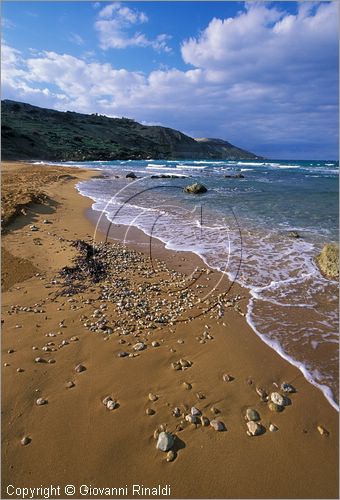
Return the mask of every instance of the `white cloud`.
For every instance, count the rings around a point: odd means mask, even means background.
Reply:
[[[166,44],[171,37],[162,33],[152,40],[148,39],[145,34],[137,31],[130,32],[136,25],[140,25],[148,22],[148,17],[144,12],[125,6],[117,2],[107,5],[99,11],[97,19],[95,23],[95,28],[99,34],[100,47],[105,50],[110,48],[121,49],[129,47],[150,47],[157,51],[171,52],[171,48]]]
[[[151,72],[147,75],[68,55],[49,52],[33,54],[26,58],[17,50],[6,47],[3,51],[3,95],[59,109],[67,109],[88,113],[96,112],[113,116],[127,116],[150,123],[159,123],[179,129],[195,137],[214,136],[222,138],[260,154],[269,154],[275,149],[277,156],[288,157],[291,148],[299,150],[308,157],[331,150],[336,156],[338,140],[338,73],[337,69],[338,53],[337,6],[333,3],[316,5],[301,6],[296,16],[275,10],[266,4],[251,5],[234,19],[213,19],[202,33],[195,39],[189,39],[182,44],[183,59],[192,66],[185,71],[166,68]]]

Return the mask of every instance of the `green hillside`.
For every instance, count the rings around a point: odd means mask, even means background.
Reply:
[[[72,112],[62,112],[38,107],[23,103],[7,100],[3,100],[1,113],[2,121],[1,133],[2,137],[2,159],[63,161],[72,160],[78,161],[93,160],[137,159],[246,159],[257,158],[254,154],[236,147],[229,143],[220,139],[194,139],[174,129],[158,126],[146,126],[128,118],[112,118],[95,114],[89,115]]]

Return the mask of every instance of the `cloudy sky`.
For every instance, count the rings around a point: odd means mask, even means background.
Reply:
[[[130,117],[147,124],[159,124],[176,128],[193,137],[218,137],[263,156],[286,159],[336,159],[338,155],[338,2],[102,2],[8,2],[3,2],[2,17],[2,97],[56,109]]]

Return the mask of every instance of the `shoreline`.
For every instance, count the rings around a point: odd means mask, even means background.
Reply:
[[[75,307],[80,307],[85,315],[88,307],[84,302],[48,302],[49,284],[55,272],[64,265],[69,265],[75,251],[69,248],[68,239],[93,238],[93,223],[85,217],[90,209],[90,199],[78,194],[75,188],[75,181],[49,185],[45,189],[57,203],[55,211],[49,214],[34,212],[34,218],[42,244],[36,246],[19,216],[3,239],[4,248],[19,259],[25,258],[38,268],[41,275],[18,282],[3,293],[3,360],[13,366],[3,367],[3,482],[11,477],[12,484],[26,481],[31,485],[56,478],[62,483],[70,481],[67,470],[80,482],[86,477],[93,477],[93,486],[107,484],[112,474],[112,464],[121,484],[132,480],[149,486],[158,477],[170,484],[173,498],[213,498],[337,498],[338,416],[319,390],[307,382],[299,370],[284,360],[258,337],[234,308],[227,308],[223,319],[218,319],[215,314],[170,327],[159,327],[146,336],[148,348],[134,359],[118,360],[111,354],[117,352],[116,337],[112,336],[105,342],[95,334],[90,334],[79,323]],[[152,434],[157,424],[168,423],[172,432],[178,421],[171,416],[171,408],[174,404],[193,406],[196,390],[205,392],[206,398],[195,403],[207,411],[211,405],[219,407],[219,418],[226,424],[227,432],[217,433],[211,429],[187,427],[176,435],[185,443],[173,464],[167,464],[162,453],[156,450]],[[64,336],[77,335],[81,341],[55,352],[56,364],[41,366],[47,378],[42,380],[40,367],[31,362],[36,355],[30,345],[44,341],[46,330],[58,328],[57,323],[62,317],[69,328],[60,330]],[[298,392],[292,396],[292,404],[281,414],[271,413],[256,394],[255,387],[259,385],[271,390],[284,381],[294,384]],[[186,252],[174,252],[155,245],[155,258],[166,262],[170,268],[184,273],[201,266]],[[9,304],[41,302],[43,297],[47,326],[36,328],[24,313],[7,315]],[[259,411],[266,429],[271,422],[278,426],[280,431],[250,438],[246,434],[244,412],[247,407],[254,407]],[[88,366],[88,372],[78,376],[75,389],[65,390],[63,381],[77,361]],[[114,390],[118,395],[120,406],[112,416],[102,407],[100,397]],[[176,373],[169,368],[171,360],[176,361],[181,356],[194,362],[188,371]],[[145,416],[146,395],[151,391],[161,396],[154,406],[156,415]],[[41,408],[32,408],[32,398],[37,387],[42,394],[50,395],[49,404]],[[202,344],[194,337],[202,332],[206,322],[214,340]],[[64,424],[76,429],[72,451],[63,430]],[[32,444],[24,447],[17,443],[24,431],[32,436]],[[222,380],[224,370],[235,378],[229,384]],[[319,435],[317,425],[322,425],[330,433],[327,437]],[[79,461],[79,448],[84,443],[87,457]],[[182,390],[182,381],[191,382],[192,390]],[[160,347],[153,349],[149,343],[154,338],[160,342]],[[16,414],[18,405],[23,408],[24,421]],[[79,172],[78,177],[94,175],[97,171]],[[19,362],[25,371],[21,374],[15,371]],[[42,225],[42,218],[49,218],[52,224]],[[88,407],[90,408],[91,435],[89,431]],[[233,294],[243,293],[238,285]],[[49,469],[46,464],[54,467],[55,475]],[[115,235],[119,237],[119,228],[114,228]],[[19,321],[24,328],[14,328]],[[79,391],[74,401],[72,391]],[[87,379],[94,370],[95,378]],[[211,279],[217,273],[205,275]],[[244,298],[240,307],[244,311]],[[43,321],[38,312],[39,324]]]
[[[245,309],[245,320],[254,333],[268,346],[283,359],[296,368],[302,373],[307,382],[311,384],[319,390],[323,395],[332,408],[339,412],[339,405],[335,400],[334,394],[331,388],[326,385],[320,384],[314,380],[311,373],[302,362],[297,360],[285,352],[282,346],[276,341],[271,340],[257,329],[255,324],[250,320],[249,303],[252,296],[251,289],[237,282],[237,278],[232,285],[238,289],[238,293],[246,294],[247,298],[247,305]],[[81,192],[76,184],[75,188],[80,195],[90,200],[91,204],[90,208],[85,212],[85,216],[89,218],[96,230],[98,227],[101,234],[107,234],[106,226],[112,227],[111,234],[114,228],[124,228],[118,230],[118,234],[107,237],[116,241],[121,241],[125,238],[128,231],[131,231],[131,227],[123,224],[114,224],[109,221],[106,214],[93,208],[96,201],[88,195]],[[230,284],[230,280],[227,274],[222,271],[210,267],[203,257],[196,253],[190,250],[184,251],[171,249],[167,248],[166,242],[156,237],[151,237],[153,247],[155,247],[155,241],[159,257],[167,261],[167,253],[171,254],[173,252],[182,256],[186,255],[191,262],[195,262],[197,267],[207,267],[213,272],[224,276],[221,279]],[[140,251],[148,252],[145,247],[149,244],[150,236],[142,229],[132,225],[132,235],[127,244]],[[170,266],[174,262],[170,260]]]

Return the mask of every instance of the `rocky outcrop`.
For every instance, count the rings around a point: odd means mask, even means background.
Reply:
[[[329,278],[336,279],[339,277],[339,245],[335,243],[329,243],[325,244],[320,254],[316,256],[316,261],[323,275]]]
[[[183,190],[187,193],[194,194],[201,194],[207,192],[207,188],[202,184],[198,183],[194,183],[194,184],[186,186]]]
[[[238,173],[233,175],[229,174],[224,175],[225,178],[240,179],[244,178],[245,177],[242,173]]]
[[[126,178],[135,179],[137,178],[136,174],[133,172],[128,172],[130,173],[126,174]]]

